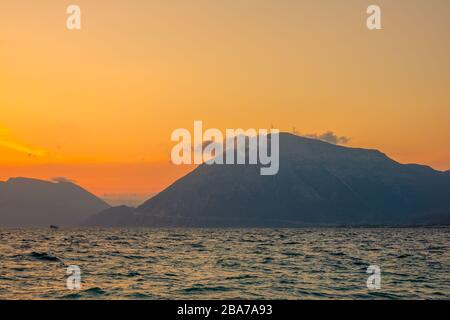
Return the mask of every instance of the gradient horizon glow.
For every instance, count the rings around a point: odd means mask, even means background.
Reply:
[[[278,128],[283,131],[296,130],[304,134],[321,134],[328,131],[350,138],[349,146],[378,149],[399,162],[427,164],[438,170],[450,170],[450,36],[450,2],[446,0],[347,1],[279,0],[196,0],[144,1],[104,0],[92,1],[17,0],[0,3],[0,180],[21,176],[45,179],[62,176],[69,178],[96,194],[148,194],[157,192],[191,170],[192,166],[175,166],[170,164],[171,132],[178,128],[191,128],[194,120],[203,120],[205,126],[219,128]],[[383,30],[369,31],[366,27],[366,9],[371,3],[381,6]],[[82,31],[66,30],[66,7],[71,4],[80,5],[82,13]]]

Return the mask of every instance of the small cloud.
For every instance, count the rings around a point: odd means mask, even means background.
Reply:
[[[61,183],[61,182],[64,183],[71,183],[75,184],[77,182],[74,180],[70,179],[66,177],[54,177],[50,179],[52,182]]]
[[[333,144],[340,144],[344,145],[348,143],[350,140],[350,138],[345,136],[339,136],[332,132],[332,131],[328,131],[322,134],[308,134],[302,135],[305,137],[319,140]]]

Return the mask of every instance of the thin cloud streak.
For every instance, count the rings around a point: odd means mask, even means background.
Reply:
[[[6,127],[0,124],[0,147],[4,147],[11,150],[22,153],[26,154],[33,157],[43,157],[48,155],[48,151],[44,149],[40,148],[36,148],[27,146],[19,142],[15,141],[9,136],[11,136],[9,128]]]
[[[24,153],[30,156],[38,157],[42,157],[47,155],[48,153],[46,150],[42,149],[28,147],[19,143],[12,141],[4,139],[0,139],[0,146],[19,152]]]

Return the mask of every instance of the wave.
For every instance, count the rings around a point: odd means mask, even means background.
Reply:
[[[33,252],[28,255],[28,256],[33,259],[36,260],[52,262],[58,262],[63,263],[63,260],[55,256],[51,255],[46,252]]]

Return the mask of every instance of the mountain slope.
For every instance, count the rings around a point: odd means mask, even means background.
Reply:
[[[247,165],[202,165],[136,209],[132,223],[151,226],[282,226],[358,224],[404,224],[427,223],[433,215],[432,223],[449,222],[450,213],[450,177],[447,173],[439,172],[425,166],[399,164],[378,151],[338,146],[315,140],[282,133],[280,137],[280,170],[276,176],[260,176],[259,166]]]
[[[109,227],[138,227],[140,226],[136,212],[134,207],[132,207],[121,205],[123,206],[118,206],[109,208],[100,212],[89,217],[83,222],[82,226],[88,226]]]
[[[24,178],[12,178],[5,182],[0,182],[0,227],[48,227],[49,225],[70,226],[77,226],[88,217],[96,213],[109,207],[106,203],[87,191],[72,183],[68,182],[53,182]]]

